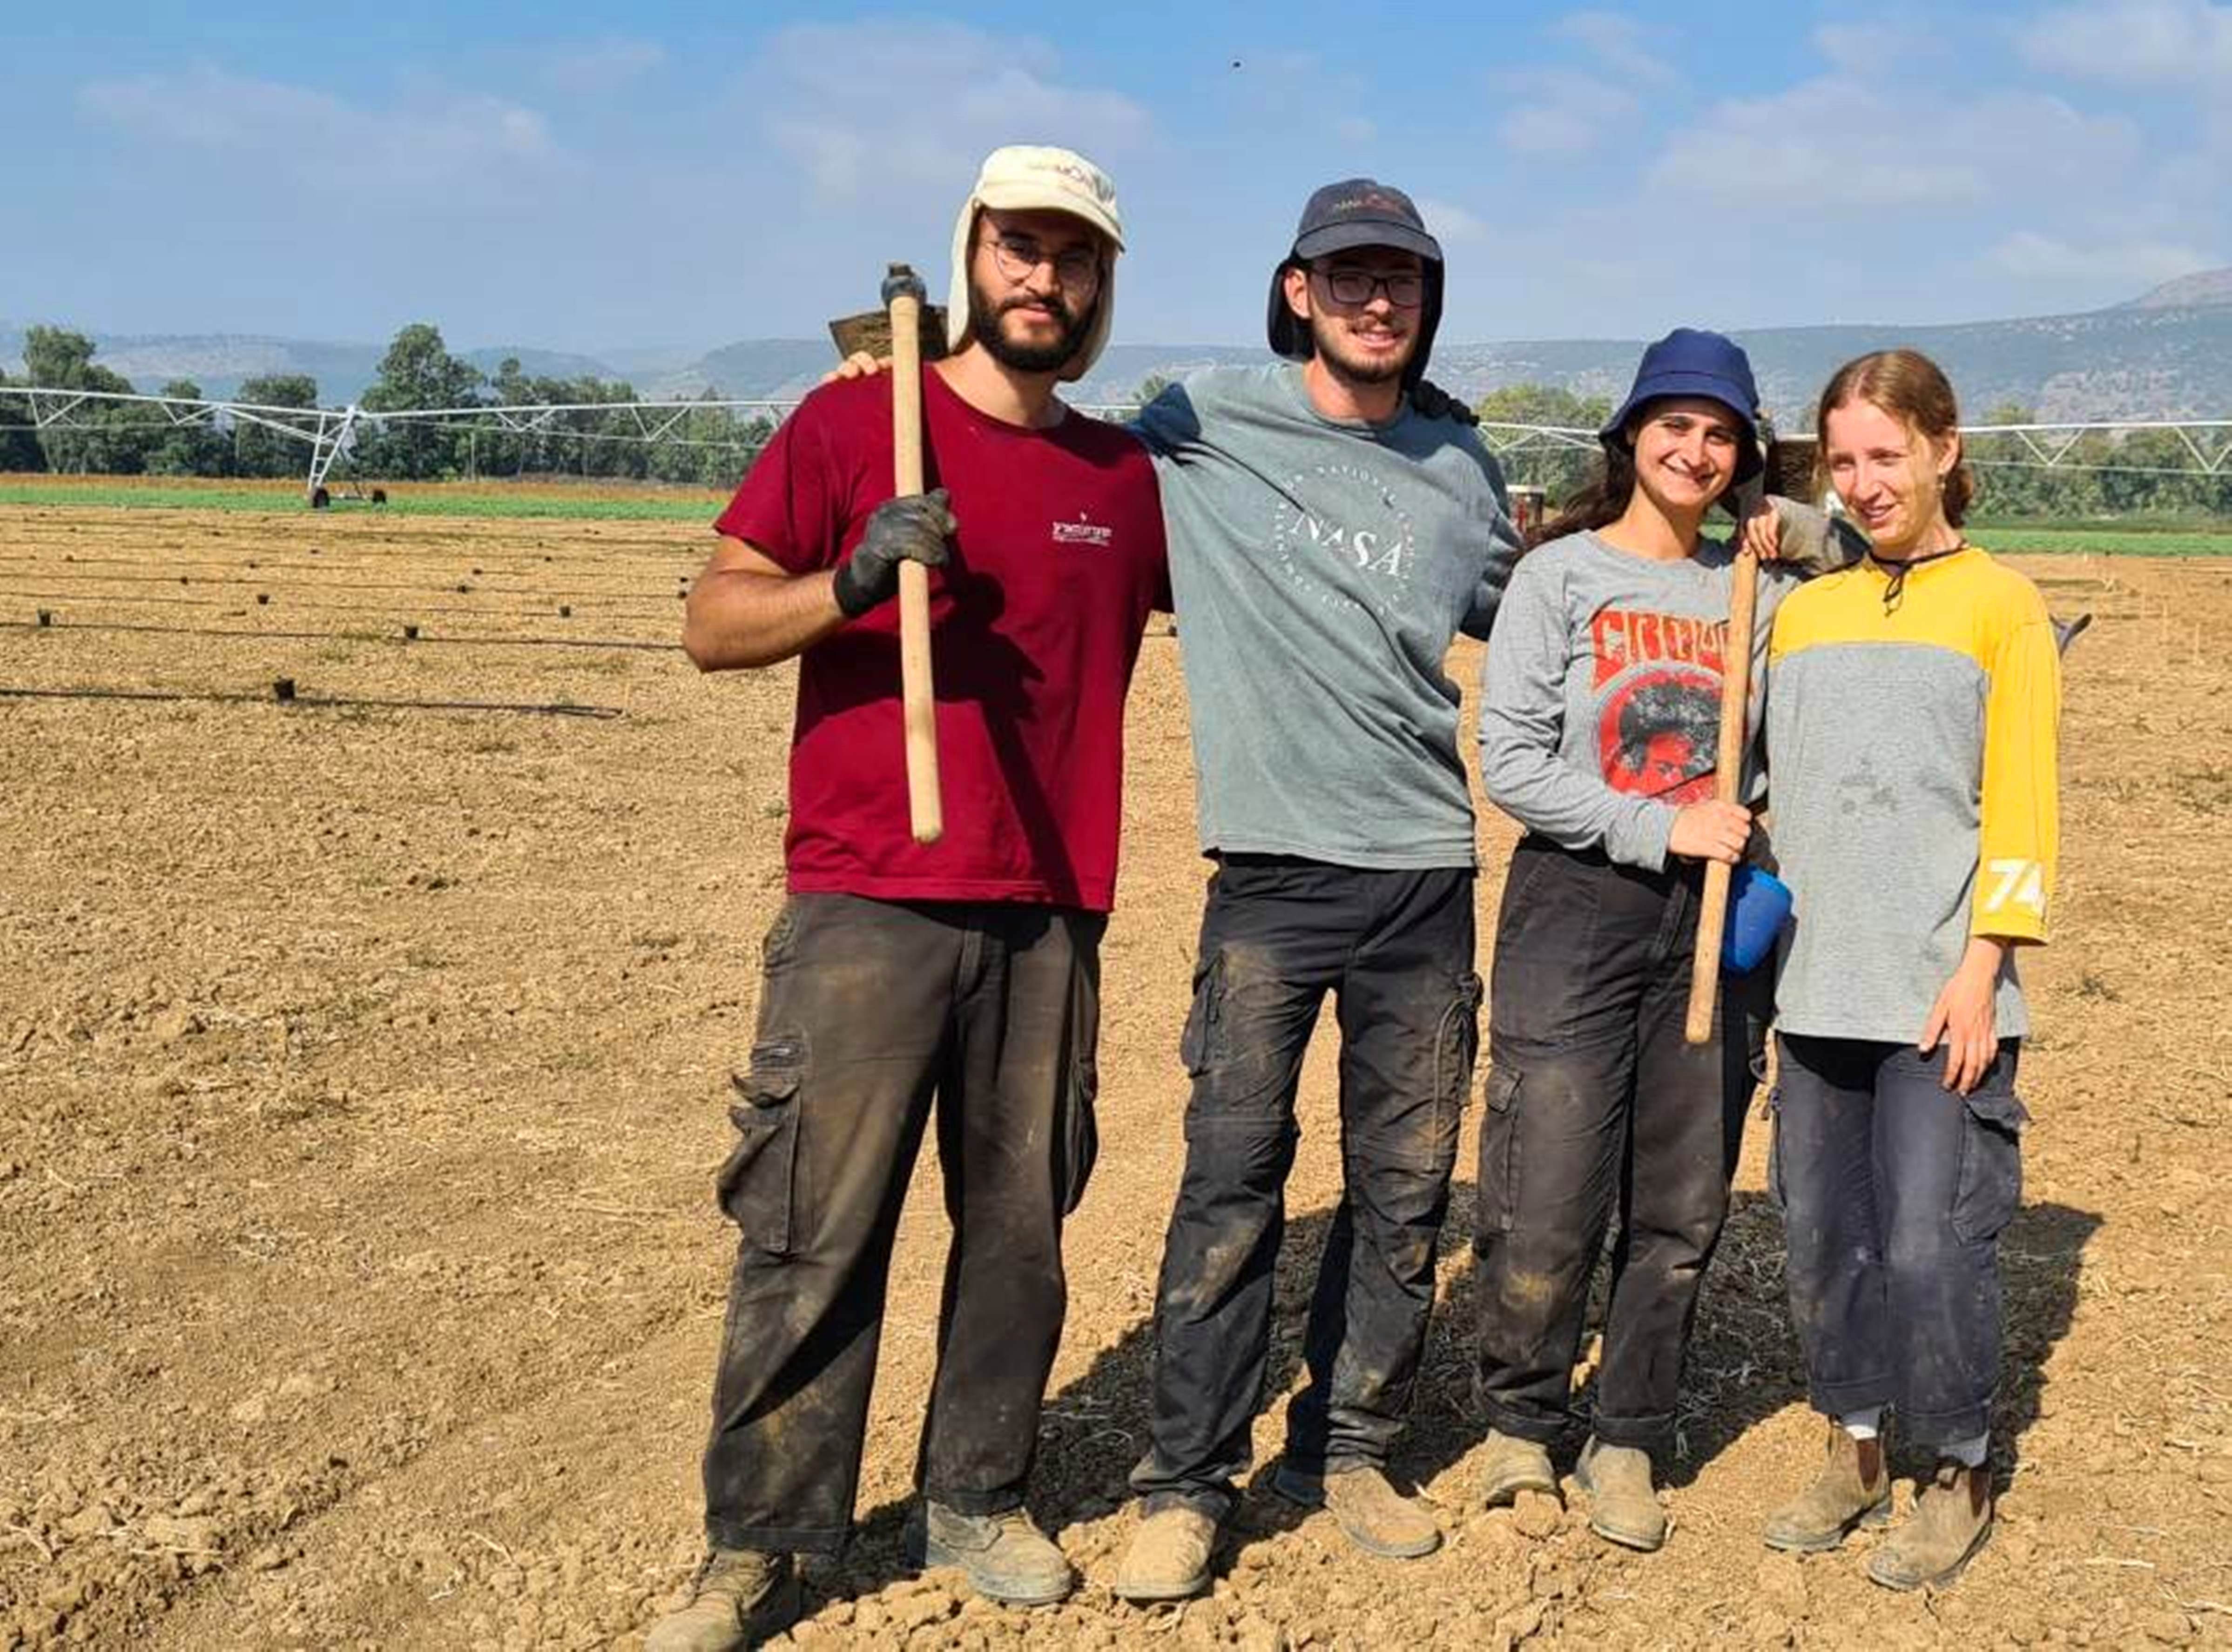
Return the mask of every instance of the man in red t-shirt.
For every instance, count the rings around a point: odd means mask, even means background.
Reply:
[[[809,395],[761,456],[716,525],[725,539],[689,598],[685,648],[708,671],[801,658],[785,848],[790,897],[765,941],[758,1031],[730,1112],[739,1138],[717,1181],[721,1206],[741,1229],[704,1470],[710,1557],[691,1603],[652,1629],[648,1652],[735,1647],[769,1628],[792,1598],[791,1555],[838,1550],[849,1532],[894,1231],[932,1103],[952,1237],[918,1470],[924,1507],[909,1536],[918,1562],[960,1566],[980,1593],[1018,1604],[1066,1596],[1074,1574],[1022,1508],[1042,1397],[1066,1309],[1060,1231],[1092,1165],[1099,946],[1116,879],[1124,700],[1148,613],[1170,605],[1162,518],[1149,457],[1126,431],[1068,411],[1054,389],[1086,371],[1107,338],[1121,229],[1113,185],[1090,162],[1061,149],[1009,147],[989,158],[957,224],[948,356],[924,373],[927,494],[894,500],[890,378],[832,383]],[[930,846],[911,839],[903,757],[896,590],[901,560],[929,565],[945,833]]]

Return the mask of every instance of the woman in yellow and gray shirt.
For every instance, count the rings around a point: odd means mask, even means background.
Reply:
[[[1827,1462],[1816,1482],[1768,1519],[1765,1540],[1786,1551],[1833,1548],[1854,1526],[1882,1523],[1891,1506],[1879,1432],[1886,1409],[1939,1459],[1911,1519],[1870,1557],[1869,1576],[1895,1589],[1945,1581],[1959,1571],[1991,1530],[1989,1415],[1999,1360],[2002,1309],[1995,1241],[2021,1197],[2017,1054],[2029,1022],[2014,961],[2020,945],[2044,942],[2054,873],[2059,663],[2044,602],[2030,582],[1967,541],[1960,528],[1970,493],[1951,389],[1934,363],[1897,349],[1849,362],[1824,391],[1816,426],[1829,481],[1876,547],[1867,560],[1793,593],[1773,625],[1768,723],[1777,852],[1795,904],[1776,987],[1781,1064],[1771,1183],[1787,1214],[1788,1288],[1815,1406],[1832,1419]]]

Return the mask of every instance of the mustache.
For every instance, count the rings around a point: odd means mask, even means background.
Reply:
[[[1003,315],[1011,310],[1029,308],[1047,310],[1066,327],[1074,326],[1077,319],[1076,314],[1059,295],[1039,297],[1025,295],[1002,300],[996,308],[995,315]]]

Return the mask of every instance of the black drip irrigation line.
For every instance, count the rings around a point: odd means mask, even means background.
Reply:
[[[276,679],[270,693],[140,690],[116,688],[40,689],[0,686],[0,699],[278,704],[315,709],[373,709],[393,710],[458,711],[561,716],[600,720],[616,719],[625,715],[621,708],[555,703],[519,703],[393,699],[301,696],[291,679]]]
[[[615,565],[633,561],[702,568],[705,554],[694,549],[686,554],[633,557],[566,554],[524,558],[515,566],[510,559],[481,557],[477,565],[492,573],[523,574],[577,566],[613,572],[615,577],[624,577],[627,571]],[[366,561],[264,558],[224,560],[211,557],[184,558],[164,566],[180,567],[214,567],[254,572],[268,568],[321,573],[394,572],[394,563],[415,560],[409,553],[399,553],[392,557]],[[150,565],[151,556],[95,556],[64,551],[59,554],[0,554],[0,564],[62,564],[82,567],[118,566],[143,570]],[[166,549],[184,550],[185,547],[153,547],[152,553],[159,555]],[[455,554],[469,556],[463,549]]]
[[[557,595],[534,588],[487,583],[485,575],[476,574],[431,583],[421,581],[296,580],[200,574],[142,574],[91,572],[66,572],[48,568],[39,575],[42,579],[82,584],[117,584],[240,588],[253,591],[295,590],[473,594],[557,599]],[[611,589],[586,591],[586,597],[623,599],[647,594],[640,584]]]
[[[75,603],[88,605],[183,606],[223,609],[229,612],[246,613],[248,607],[272,606],[244,604],[236,598],[209,598],[75,592],[23,591],[0,586],[0,596],[35,602]],[[417,606],[415,612],[483,618],[542,616],[549,612],[552,605],[528,606],[477,606],[451,604]],[[393,613],[401,605],[391,602],[326,602],[292,597],[282,607],[306,611]],[[638,619],[672,619],[678,609],[601,608],[600,617]],[[572,601],[558,604],[561,618],[569,618]],[[582,599],[585,607],[602,599]]]
[[[51,618],[45,621],[0,620],[0,630],[52,630],[236,638],[247,640],[338,641],[393,645],[540,646],[602,651],[681,651],[682,644],[638,639],[440,635],[429,635],[412,626],[396,632],[263,631],[198,626],[172,626],[127,622],[80,622]]]

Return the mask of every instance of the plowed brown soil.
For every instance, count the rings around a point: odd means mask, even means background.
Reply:
[[[697,1462],[730,1243],[708,1191],[725,1142],[724,1079],[751,1034],[756,941],[777,907],[789,672],[701,680],[672,649],[683,587],[710,542],[688,527],[41,509],[0,510],[0,687],[80,696],[0,700],[0,1646],[584,1647],[633,1643],[698,1554]],[[1102,1165],[1072,1234],[1073,1317],[1050,1399],[1035,1505],[1089,1580],[1070,1605],[1030,1616],[968,1602],[948,1577],[906,1577],[898,1545],[930,1354],[944,1226],[926,1166],[902,1239],[854,1550],[811,1575],[799,1645],[1989,1645],[2232,1643],[2232,1254],[2227,1247],[2232,826],[2232,571],[2064,558],[2028,564],[2057,611],[2099,616],[2070,661],[2060,944],[2035,960],[2027,1206],[2005,1242],[2010,1304],[1998,1535],[1953,1590],[1895,1598],[1861,1579],[1861,1552],[1769,1558],[1755,1537],[1762,1512],[1809,1472],[1817,1443],[1781,1303],[1778,1222],[1760,1192],[1766,1129],[1755,1124],[1693,1353],[1668,1548],[1649,1558],[1608,1551],[1549,1500],[1483,1514],[1470,1494],[1469,1143],[1433,1346],[1401,1464],[1437,1506],[1451,1540],[1424,1563],[1374,1563],[1266,1494],[1249,1500],[1209,1600],[1153,1615],[1115,1604],[1105,1583],[1131,1525],[1121,1482],[1140,1445],[1152,1282],[1178,1158],[1183,1085],[1174,1059],[1201,884],[1176,639],[1150,638],[1132,706],[1126,870],[1106,955]],[[1307,1280],[1339,1184],[1328,1060],[1309,1066],[1266,1451],[1293,1381]],[[1483,935],[1511,830],[1484,813]]]

